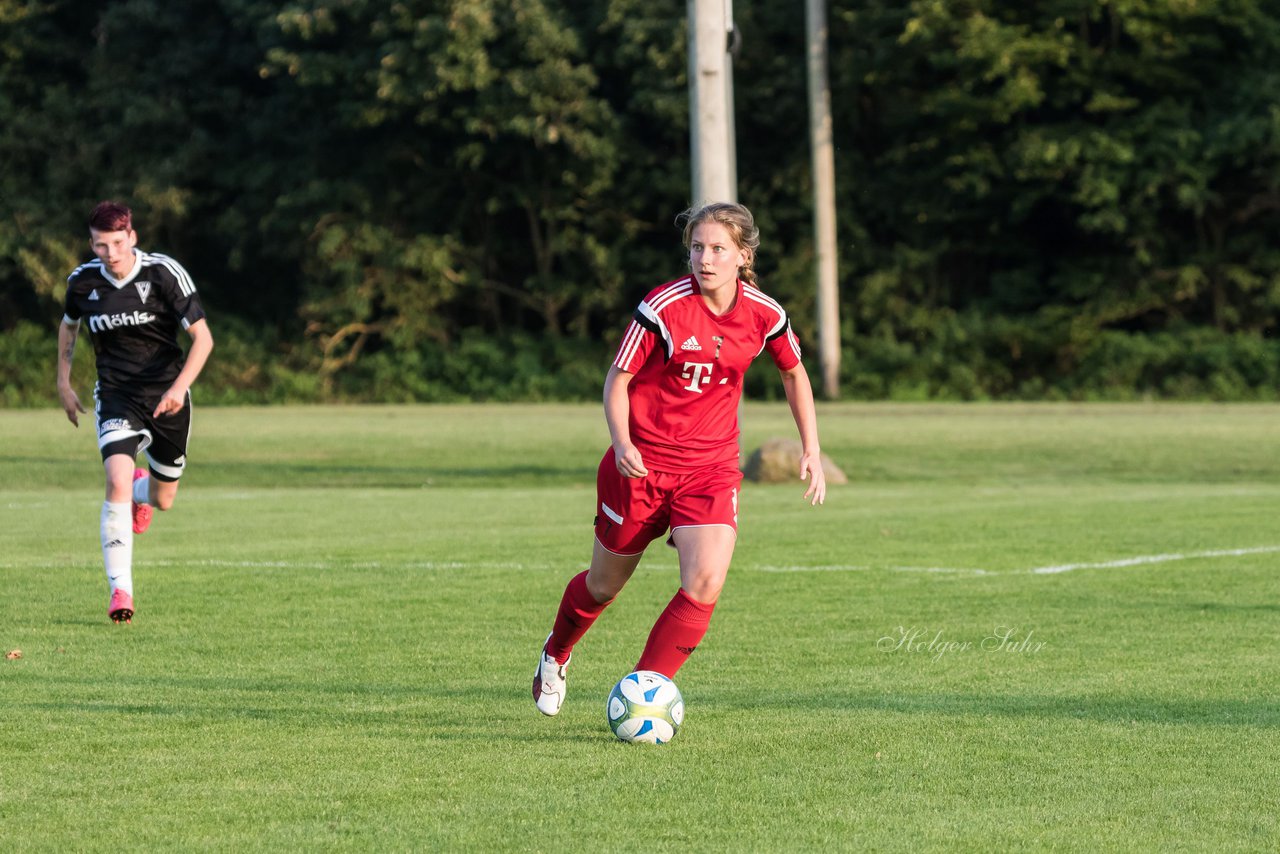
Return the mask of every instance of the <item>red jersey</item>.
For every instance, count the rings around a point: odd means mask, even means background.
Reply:
[[[643,299],[624,335],[613,365],[635,375],[629,386],[631,440],[641,452],[646,468],[677,473],[715,464],[738,464],[738,410],[745,373],[753,360],[766,349],[779,370],[791,370],[801,361],[799,344],[783,307],[756,287],[739,280],[734,305],[727,313],[716,317],[706,305],[692,274],[654,289]]]

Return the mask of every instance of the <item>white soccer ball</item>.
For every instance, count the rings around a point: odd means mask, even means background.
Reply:
[[[642,670],[625,675],[613,688],[607,700],[607,719],[612,732],[623,742],[661,744],[670,741],[678,731],[683,721],[684,705],[682,695],[673,681],[664,675],[653,671]]]

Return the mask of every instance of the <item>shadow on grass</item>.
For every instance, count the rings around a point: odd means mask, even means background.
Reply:
[[[464,741],[493,741],[499,733],[506,740],[536,742],[555,741],[585,744],[602,742],[603,706],[598,726],[583,726],[580,722],[550,721],[535,710],[526,685],[444,685],[438,682],[393,684],[381,683],[328,685],[272,679],[164,676],[83,677],[42,675],[39,679],[41,695],[30,699],[6,697],[6,714],[90,716],[116,718],[153,718],[211,724],[259,721],[272,727],[301,730],[358,728],[365,736],[391,736]],[[104,690],[130,699],[98,699]]]
[[[198,461],[200,485],[208,486],[329,488],[359,486],[394,488],[420,488],[425,485],[440,486],[456,485],[559,484],[595,482],[596,465],[564,466],[523,464],[460,466],[431,466],[359,461],[336,463],[310,462],[263,462],[249,463],[202,458]],[[48,457],[0,455],[0,467],[25,467],[31,474],[32,486],[74,486],[86,479],[85,471],[92,472],[93,457],[77,460]],[[583,459],[599,460],[588,454]]]
[[[361,486],[388,488],[420,488],[425,485],[434,486],[464,485],[471,486],[522,484],[561,484],[593,481],[595,472],[594,466],[563,467],[524,464],[477,466],[428,466],[370,462],[332,463],[299,462],[293,463],[254,463],[216,462],[216,475],[208,478],[209,485],[226,484],[243,487],[258,486],[287,486],[291,488],[327,488]]]
[[[528,703],[529,721],[539,720],[523,685],[445,684],[430,678],[410,683],[343,683],[338,685],[270,679],[165,676],[79,677],[46,675],[40,678],[42,692],[39,699],[8,698],[8,712],[117,714],[220,720],[258,719],[291,726],[359,726],[382,732],[417,732],[440,738],[490,738],[505,726],[495,726],[495,719],[518,723],[526,717],[510,714]],[[697,706],[719,712],[777,709],[795,713],[891,713],[914,716],[983,717],[1093,721],[1109,723],[1280,728],[1280,709],[1260,686],[1257,699],[1172,700],[1157,698],[925,693],[892,696],[876,693],[843,691],[767,696],[710,690],[699,693]],[[112,690],[133,696],[132,702],[74,697],[51,701],[50,693],[105,690],[109,681]],[[562,730],[548,731],[545,737],[571,741],[595,739],[594,732],[576,734]],[[284,698],[302,698],[304,702],[284,705]],[[266,698],[281,698],[281,705],[260,701]],[[522,739],[520,732],[506,732],[509,737]]]
[[[876,694],[841,692],[762,698],[757,695],[743,697],[711,692],[701,699],[701,706],[736,709],[786,708],[790,710],[890,712],[911,715],[1061,719],[1131,724],[1135,723],[1179,725],[1237,726],[1269,728],[1280,728],[1280,705],[1273,703],[1265,689],[1258,687],[1256,701],[1239,699],[1171,700],[1161,698],[1052,696],[934,693],[891,696]]]
[[[493,744],[499,741],[534,743],[559,742],[568,745],[587,745],[614,742],[601,713],[597,725],[584,725],[581,721],[551,722],[533,708],[532,701],[512,704],[515,713],[492,718],[477,717],[475,703],[461,702],[452,718],[442,714],[438,705],[425,708],[406,706],[389,709],[335,709],[328,704],[273,707],[203,702],[180,703],[80,700],[15,702],[7,706],[7,713],[36,717],[55,717],[62,720],[86,717],[121,723],[126,719],[171,721],[180,726],[259,725],[273,732],[359,731],[362,738],[394,738],[405,741],[448,741]]]
[[[1212,612],[1239,613],[1261,612],[1266,613],[1280,613],[1280,603],[1257,603],[1249,604],[1214,602],[1206,602],[1202,603],[1187,603],[1180,606],[1181,610],[1210,613]]]

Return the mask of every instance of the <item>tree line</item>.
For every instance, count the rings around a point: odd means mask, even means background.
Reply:
[[[142,248],[177,256],[195,277],[220,345],[199,388],[203,402],[593,399],[626,319],[646,290],[683,272],[685,262],[673,216],[690,203],[686,6],[684,0],[221,0],[199,3],[0,0],[0,211],[0,400],[10,406],[53,402],[54,335],[67,273],[89,256],[85,219],[94,202],[110,197],[133,205]],[[1275,400],[1280,382],[1280,8],[1253,0],[911,0],[830,0],[829,45],[836,162],[844,395],[864,399],[1131,399],[1139,396]],[[756,214],[764,237],[758,265],[763,286],[787,306],[803,342],[816,340],[803,9],[791,0],[738,0],[733,9],[741,43],[734,60],[739,196]],[[774,393],[764,374],[749,381],[752,394]]]

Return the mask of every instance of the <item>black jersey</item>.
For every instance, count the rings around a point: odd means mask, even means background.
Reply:
[[[65,323],[74,324],[85,318],[94,345],[99,383],[104,386],[115,387],[169,383],[179,375],[186,358],[178,340],[178,332],[205,317],[195,286],[186,270],[175,260],[165,255],[135,251],[135,267],[124,280],[115,280],[98,259],[79,266],[69,277],[65,301]]]

